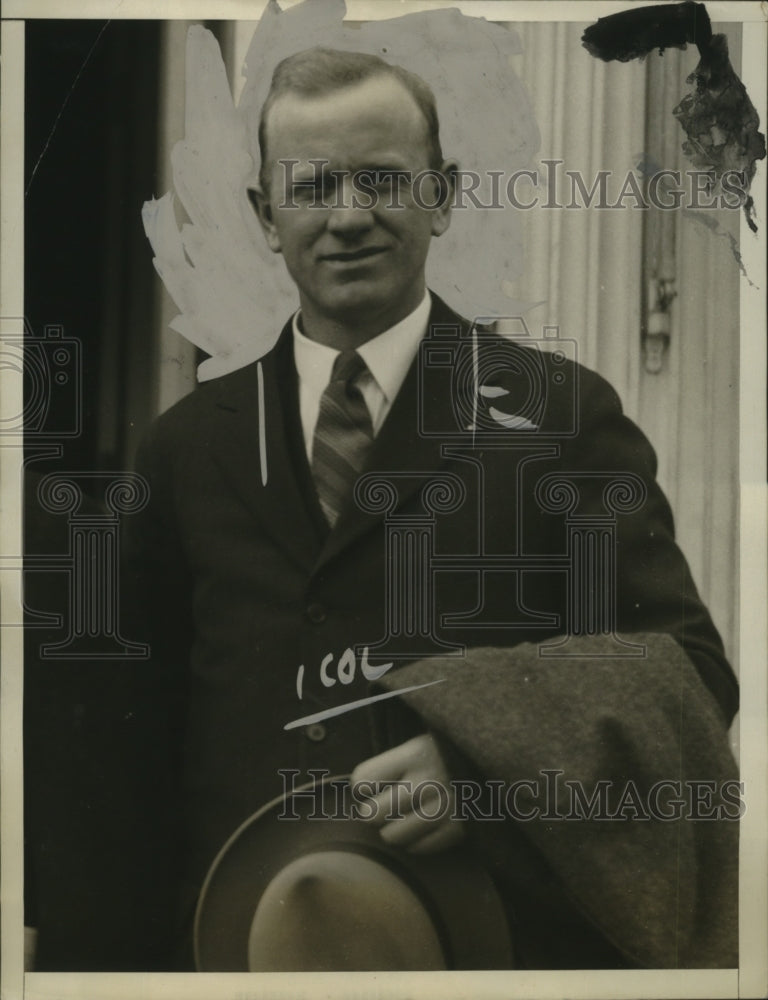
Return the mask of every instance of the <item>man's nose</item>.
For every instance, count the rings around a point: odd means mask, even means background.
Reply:
[[[356,191],[350,178],[344,178],[337,186],[329,211],[327,226],[330,231],[342,235],[348,235],[366,231],[373,227],[375,220],[373,211],[366,206],[367,200]]]

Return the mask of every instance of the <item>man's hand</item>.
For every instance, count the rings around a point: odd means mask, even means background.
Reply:
[[[371,800],[376,812],[368,821],[380,828],[381,836],[388,844],[404,848],[415,853],[431,853],[453,847],[462,840],[464,833],[462,824],[453,818],[455,795],[447,768],[436,741],[430,734],[424,734],[359,764],[351,774],[351,782],[394,783],[381,789]]]

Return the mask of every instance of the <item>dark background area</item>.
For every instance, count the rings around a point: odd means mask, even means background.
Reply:
[[[158,83],[162,22],[29,20],[26,24],[25,235],[25,446],[24,549],[28,560],[24,580],[25,619],[24,734],[25,790],[25,921],[38,929],[37,970],[132,968],[127,947],[137,924],[146,927],[146,956],[140,967],[152,969],[152,906],[133,891],[154,863],[141,853],[141,777],[150,773],[151,747],[135,733],[137,665],[132,661],[46,657],[44,646],[66,638],[72,585],[67,573],[44,568],[46,559],[71,553],[71,525],[78,517],[103,516],[104,482],[132,465],[130,425],[143,429],[154,414],[157,297],[160,290],[141,220],[141,204],[157,192]],[[43,508],[37,495],[42,475],[53,472],[70,474],[86,495],[73,516]],[[60,615],[64,628],[35,621],[34,611]],[[77,473],[108,472],[100,481]],[[116,903],[116,899],[131,900],[138,910]]]
[[[127,428],[132,420],[139,427],[150,419],[155,375],[153,353],[157,282],[141,220],[141,203],[158,193],[157,162],[158,71],[162,22],[30,20],[26,23],[25,242],[25,315],[35,340],[52,341],[50,326],[61,328],[61,336],[80,341],[79,360],[70,352],[66,383],[51,382],[49,410],[27,437],[28,447],[37,439],[58,440],[57,433],[70,428],[78,390],[83,406],[79,433],[62,439],[65,454],[57,462],[34,463],[38,470],[118,470],[128,467]],[[47,345],[35,350],[51,365],[51,350]],[[27,379],[27,399],[41,388]]]

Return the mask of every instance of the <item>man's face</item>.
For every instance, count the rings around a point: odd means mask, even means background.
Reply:
[[[415,192],[409,184],[393,181],[391,171],[409,171],[413,177],[429,169],[426,122],[413,98],[398,80],[383,75],[315,99],[286,94],[277,100],[267,116],[267,142],[271,181],[269,192],[256,193],[259,216],[271,250],[282,253],[288,269],[299,290],[305,325],[311,334],[312,321],[317,319],[347,326],[359,322],[369,328],[372,317],[379,317],[382,331],[409,313],[419,303],[424,291],[424,269],[431,237],[443,233],[449,224],[449,197],[436,209],[424,208],[437,201],[437,181],[428,177]]]

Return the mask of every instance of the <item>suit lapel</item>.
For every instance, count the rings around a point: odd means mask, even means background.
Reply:
[[[332,531],[325,526],[314,489],[300,427],[296,373],[292,353],[292,336],[290,322],[283,330],[274,349],[262,359],[220,380],[214,400],[215,420],[213,452],[224,476],[271,536],[301,569],[316,573],[362,535],[383,521],[384,514],[364,511],[351,498]],[[430,429],[440,428],[449,431],[455,426],[450,380],[450,367],[432,368],[421,364],[421,350],[414,360],[369,455],[364,472],[397,474],[398,507],[411,498],[447,462],[442,453],[442,437],[424,431],[425,416]],[[467,331],[467,322],[454,313],[434,294],[427,338],[439,326],[454,332],[453,342]],[[259,363],[263,371],[264,427],[260,432]],[[265,451],[267,484],[261,482],[261,462]],[[265,448],[261,449],[262,432]]]
[[[448,433],[457,426],[452,404],[449,366],[437,368],[422,364],[423,341],[386,419],[371,449],[364,472],[386,473],[397,473],[398,507],[406,502],[447,462],[442,452],[443,439],[430,431],[439,428]],[[385,513],[368,513],[351,499],[326,540],[315,567],[316,571],[334,558],[364,533],[382,521]],[[458,337],[466,333],[469,325],[433,294],[433,302],[426,339],[430,339],[437,327],[455,331],[455,336],[447,343],[458,343]]]
[[[296,376],[292,356],[291,328],[289,323],[284,329],[274,349],[262,359],[220,380],[214,401],[215,425],[213,452],[217,463],[232,488],[255,515],[271,538],[305,571],[311,570],[322,547],[323,535],[322,523],[312,505],[312,492],[307,493],[307,463],[299,424]],[[262,464],[266,465],[266,485],[262,480]],[[260,391],[263,387],[263,408],[260,404]],[[262,367],[263,378],[259,379],[258,366]]]

